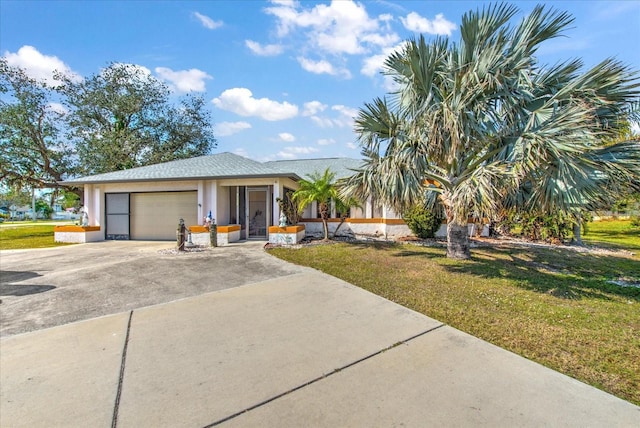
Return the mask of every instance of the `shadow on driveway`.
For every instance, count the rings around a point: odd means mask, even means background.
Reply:
[[[305,269],[282,261],[265,253],[262,242],[251,242],[192,253],[176,254],[170,251],[175,245],[171,242],[117,241],[101,242],[43,249],[1,251],[0,294],[2,298],[2,321],[0,325],[0,336],[7,336],[163,303],[298,273]]]
[[[0,297],[9,296],[24,296],[46,292],[56,288],[55,286],[49,285],[23,284],[14,284],[14,283],[28,280],[43,276],[33,271],[2,271],[0,278]]]

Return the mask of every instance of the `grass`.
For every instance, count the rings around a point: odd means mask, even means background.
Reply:
[[[445,248],[383,243],[335,243],[293,249],[279,248],[271,250],[272,254],[295,263],[316,268],[419,312],[637,404],[640,404],[640,288],[612,285],[609,280],[623,278],[635,282],[640,281],[640,265],[637,255],[577,252],[570,249],[511,246],[474,248],[472,261],[458,261],[445,258]],[[640,245],[640,235],[628,234],[625,224],[596,224],[588,235],[591,242],[631,248]],[[615,232],[605,233],[609,226]]]
[[[640,227],[633,227],[631,220],[603,220],[589,223],[587,227],[587,232],[583,237],[584,242],[590,244],[615,248],[619,248],[628,250],[640,255]]]
[[[17,249],[40,248],[59,246],[68,244],[58,243],[54,242],[54,224],[32,224],[31,225],[23,224],[12,225],[4,223],[0,229],[0,250]]]

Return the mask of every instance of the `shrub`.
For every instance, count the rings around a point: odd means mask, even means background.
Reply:
[[[554,213],[544,213],[532,211],[517,210],[512,209],[502,212],[496,221],[495,228],[502,234],[514,236],[514,230],[519,232],[518,234],[527,239],[535,241],[563,242],[568,238],[573,236],[573,228],[576,221],[574,217],[569,214],[558,211]],[[582,233],[588,234],[588,223],[594,219],[589,212],[584,211],[582,214]]]
[[[299,221],[301,214],[297,204],[293,201],[293,191],[288,189],[285,193],[284,198],[277,198],[276,200],[282,213],[283,211],[287,219],[287,225],[297,225]]]
[[[418,237],[422,239],[433,238],[440,227],[442,220],[442,216],[437,212],[432,211],[420,206],[415,206],[403,213],[403,219],[411,231]]]
[[[640,216],[635,216],[631,218],[631,226],[636,228],[640,228]]]

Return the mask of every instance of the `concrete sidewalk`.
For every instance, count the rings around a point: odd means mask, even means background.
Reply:
[[[301,273],[108,316],[3,338],[0,343],[0,427],[146,427],[265,426],[269,427],[404,426],[512,426],[639,427],[640,408],[622,400],[501,349],[330,276],[308,269]]]

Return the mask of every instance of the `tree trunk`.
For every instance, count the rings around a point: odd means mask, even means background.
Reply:
[[[329,240],[329,235],[328,224],[327,219],[323,218],[322,217],[324,236],[324,240],[327,241]]]
[[[324,240],[327,241],[329,240],[328,217],[329,219],[329,208],[327,203],[325,202],[320,202],[319,208],[320,212],[320,214],[323,224],[324,236]]]
[[[347,217],[345,216],[341,216],[341,220],[339,224],[336,228],[333,235],[334,239],[336,237],[338,232],[341,227],[345,222]]]
[[[462,225],[458,224],[453,221],[449,221],[447,225],[447,257],[457,259],[469,259],[471,256],[470,252],[468,228],[466,224]]]
[[[582,246],[583,244],[581,237],[582,220],[581,215],[582,214],[578,213],[576,221],[573,226],[574,242],[577,245]]]

